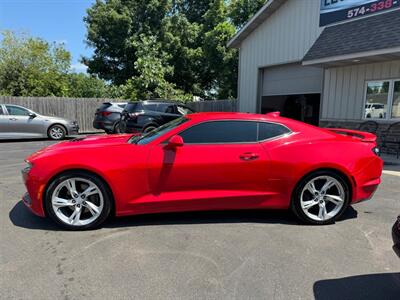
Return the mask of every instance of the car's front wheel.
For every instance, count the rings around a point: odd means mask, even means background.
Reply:
[[[349,205],[350,201],[350,189],[347,182],[341,176],[334,172],[330,171],[318,171],[303,178],[294,191],[292,199],[292,209],[299,218],[306,223],[310,224],[321,225],[334,223],[342,215]]]
[[[56,125],[51,126],[48,131],[48,136],[50,139],[57,140],[61,140],[65,138],[66,134],[66,129],[61,125],[56,124]]]
[[[68,229],[77,230],[91,229],[99,226],[110,215],[112,199],[109,189],[101,179],[94,175],[88,173],[77,171],[73,171],[61,175],[55,178],[50,184],[47,190],[45,200],[46,210],[49,216],[58,224]]]

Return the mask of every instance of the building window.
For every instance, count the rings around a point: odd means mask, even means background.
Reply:
[[[392,109],[392,118],[400,118],[400,80],[394,82],[393,100]]]
[[[369,119],[383,119],[400,118],[400,80],[383,80],[381,81],[371,81],[367,82],[366,87],[366,92],[364,112],[364,118]]]

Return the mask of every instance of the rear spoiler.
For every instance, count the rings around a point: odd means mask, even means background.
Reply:
[[[371,133],[362,131],[346,129],[336,128],[326,128],[326,129],[335,133],[347,136],[354,138],[357,138],[364,142],[367,142],[372,143],[376,142],[376,135],[375,135]]]

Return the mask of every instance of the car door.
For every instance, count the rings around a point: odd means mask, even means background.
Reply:
[[[0,138],[9,138],[9,120],[8,115],[5,114],[5,109],[2,104],[1,106],[0,104]]]
[[[19,106],[13,105],[4,105],[8,113],[8,118],[9,122],[8,125],[10,134],[14,137],[40,137],[45,136],[45,133],[43,121],[39,116],[30,116],[31,112],[25,108]]]
[[[150,154],[149,163],[149,186],[157,200],[161,202],[166,201],[165,205],[173,210],[221,209],[234,208],[253,208],[266,199],[266,185],[268,173],[268,158],[265,150],[257,141],[257,123],[250,121],[210,121],[195,125],[178,134],[184,139],[184,146],[174,149],[166,149],[164,143],[154,146]]]

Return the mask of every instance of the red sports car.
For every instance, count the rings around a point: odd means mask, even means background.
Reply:
[[[278,112],[264,115],[240,113],[198,113],[177,119],[143,135],[92,136],[59,143],[39,151],[27,158],[27,166],[22,172],[28,192],[23,197],[24,202],[36,215],[49,217],[59,224],[70,229],[86,229],[98,226],[111,214],[118,216],[166,212],[209,210],[254,209],[292,209],[299,219],[309,224],[325,224],[332,223],[339,218],[350,204],[371,198],[379,184],[383,163],[377,154],[376,137],[370,133],[341,129],[323,129],[290,119],[280,117]]]

